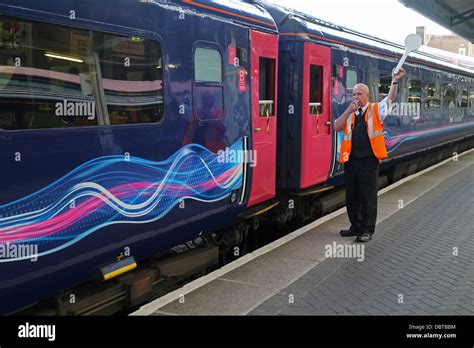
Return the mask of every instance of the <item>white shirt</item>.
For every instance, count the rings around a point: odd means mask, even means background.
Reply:
[[[379,108],[378,110],[381,123],[383,123],[385,118],[388,116],[392,108],[393,107],[389,107],[388,102],[388,97],[385,97],[383,100],[378,103],[379,104]],[[362,114],[364,114],[368,107],[368,104],[370,103],[368,103],[362,107]]]

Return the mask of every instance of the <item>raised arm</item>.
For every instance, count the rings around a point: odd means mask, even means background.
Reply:
[[[397,74],[393,74],[393,71],[392,74],[392,81],[388,95],[388,99],[389,107],[395,102],[398,91],[398,83],[401,78],[406,74],[406,71],[402,68],[401,67],[399,71]]]

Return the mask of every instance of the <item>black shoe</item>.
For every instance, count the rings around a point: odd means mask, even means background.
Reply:
[[[372,234],[366,232],[362,234],[357,236],[356,241],[357,242],[367,242],[371,240],[372,238]]]
[[[356,236],[357,234],[358,233],[354,230],[349,229],[347,230],[341,230],[340,233],[341,236],[344,237]]]

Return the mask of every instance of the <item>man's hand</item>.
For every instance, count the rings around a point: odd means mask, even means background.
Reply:
[[[402,68],[400,68],[398,73],[396,74],[394,74],[394,70],[392,70],[392,80],[395,82],[399,81],[404,76],[406,75],[406,71]]]
[[[360,105],[359,107],[359,102],[357,100],[353,100],[349,105],[346,111],[350,113],[354,112],[359,109]]]
[[[402,68],[401,67],[399,71],[397,74],[393,74],[395,69],[392,70],[392,82],[388,95],[388,101],[389,109],[391,109],[393,103],[395,102],[398,90],[398,81],[406,75],[406,71]]]
[[[352,113],[359,109],[360,105],[359,101],[355,100],[353,100],[349,105],[342,115],[337,119],[334,126],[334,130],[337,132],[342,130],[344,129],[344,125]]]

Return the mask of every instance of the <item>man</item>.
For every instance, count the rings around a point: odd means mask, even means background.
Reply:
[[[378,103],[369,103],[369,88],[364,84],[357,84],[353,90],[353,101],[340,117],[336,120],[334,130],[339,131],[344,130],[344,136],[341,147],[339,161],[344,164],[347,214],[351,223],[350,229],[340,231],[341,236],[357,236],[356,242],[366,242],[372,239],[376,223],[379,164],[382,159],[388,157],[383,134],[383,121],[389,113],[396,98],[399,80],[407,73],[401,68],[397,74],[392,74],[392,81],[388,96]]]

